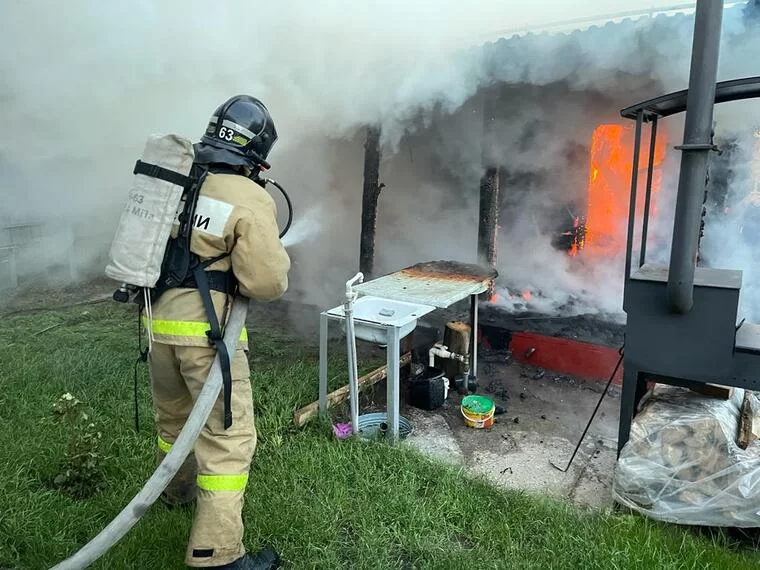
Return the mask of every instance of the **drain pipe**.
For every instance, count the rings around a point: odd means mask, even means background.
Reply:
[[[358,418],[359,404],[358,391],[359,393],[358,380],[358,362],[354,324],[353,309],[353,304],[358,296],[353,289],[354,284],[363,282],[364,277],[363,273],[359,272],[353,278],[346,282],[346,299],[344,305],[346,332],[346,340],[349,380],[349,391],[352,432],[356,436],[359,432],[359,422]]]
[[[465,364],[466,366],[468,363],[468,359],[466,356],[451,352],[446,346],[440,343],[436,343],[429,351],[429,366],[432,368],[435,364],[435,357],[446,359],[456,360]]]
[[[709,152],[714,148],[712,140],[712,126],[724,0],[697,0],[685,123],[683,145],[675,148],[683,152],[681,162],[674,223],[667,290],[667,301],[672,311],[683,314],[688,313],[693,305],[693,287]]]
[[[88,567],[123,538],[161,494],[173,478],[193,448],[195,442],[207,420],[222,388],[222,376],[218,355],[210,370],[209,375],[184,426],[172,448],[140,491],[132,500],[99,534],[72,556],[55,566],[52,570],[80,570]],[[248,299],[237,296],[233,302],[224,338],[229,354],[234,354],[245,322],[249,303]]]

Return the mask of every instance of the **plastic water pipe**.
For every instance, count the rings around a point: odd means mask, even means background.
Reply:
[[[351,279],[346,282],[346,300],[344,304],[344,308],[346,324],[346,343],[348,364],[349,384],[349,391],[352,431],[353,434],[358,434],[359,430],[358,419],[358,410],[359,406],[358,395],[358,361],[356,347],[356,341],[353,314],[353,303],[357,297],[357,293],[352,288],[354,284],[363,282],[364,276],[360,271]]]
[[[446,359],[456,360],[465,363],[467,359],[465,356],[449,351],[447,347],[441,344],[435,344],[429,351],[429,366],[434,368],[435,362],[435,357]]]
[[[210,370],[208,377],[185,424],[173,446],[144,486],[130,502],[99,534],[72,556],[55,566],[52,570],[80,570],[86,568],[102,556],[129,532],[170,483],[191,451],[216,402],[222,387],[222,375],[218,354]],[[224,336],[224,342],[230,355],[234,354],[246,319],[249,301],[241,297],[234,298]]]

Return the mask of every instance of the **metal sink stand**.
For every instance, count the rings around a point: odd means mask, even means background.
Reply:
[[[480,270],[483,274],[470,279],[452,279],[443,274],[421,278],[410,278],[403,270],[365,282],[353,288],[361,295],[370,295],[400,301],[424,304],[439,309],[444,309],[470,297],[470,322],[472,331],[470,341],[470,376],[477,377],[478,340],[478,296],[489,289],[497,275],[496,270]],[[386,412],[388,416],[388,439],[395,444],[398,440],[399,431],[400,357],[400,345],[399,330],[395,327],[387,327],[389,341],[387,345],[387,397]],[[343,321],[339,306],[320,313],[320,355],[319,378],[319,413],[323,418],[327,410],[327,377],[329,321]],[[470,271],[476,266],[467,266]],[[436,266],[436,262],[432,262],[430,266]]]
[[[399,429],[399,415],[400,401],[399,397],[400,385],[400,328],[395,326],[384,326],[388,337],[386,352],[387,376],[387,395],[386,410],[388,421],[388,433],[391,443],[395,443],[398,439]],[[342,305],[320,313],[320,344],[319,367],[319,414],[323,416],[327,409],[327,402],[328,386],[327,382],[329,325],[330,321],[345,321],[344,316],[335,313]],[[353,409],[353,400],[351,404]]]

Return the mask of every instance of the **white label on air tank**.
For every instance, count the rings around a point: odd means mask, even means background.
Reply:
[[[232,213],[234,206],[226,202],[204,196],[200,196],[197,202],[195,214],[193,218],[193,229],[218,237],[223,238],[226,225]]]

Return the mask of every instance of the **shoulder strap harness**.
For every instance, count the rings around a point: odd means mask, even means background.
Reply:
[[[206,331],[210,345],[214,347],[219,354],[223,380],[224,414],[224,428],[228,429],[232,424],[231,401],[232,379],[229,353],[223,340],[224,330],[217,316],[211,295],[211,290],[221,291],[231,295],[238,286],[232,271],[205,271],[208,267],[230,255],[226,252],[213,258],[202,261],[190,248],[192,225],[200,189],[209,171],[207,167],[193,163],[190,175],[186,176],[159,166],[137,160],[133,174],[142,174],[170,182],[184,187],[185,204],[179,216],[179,230],[176,238],[170,238],[162,265],[161,275],[156,285],[150,292],[151,302],[155,301],[168,289],[179,287],[186,288],[196,288],[201,296],[210,326],[210,330]]]

